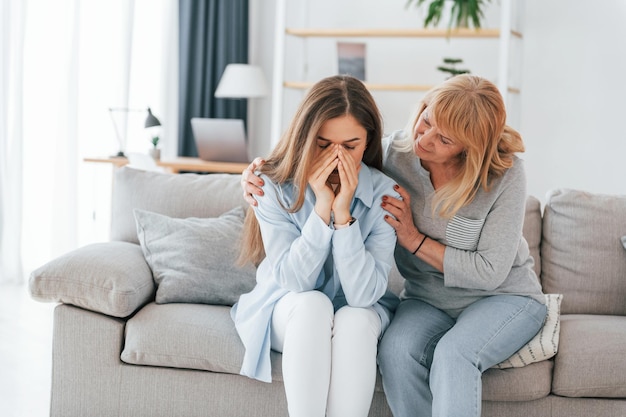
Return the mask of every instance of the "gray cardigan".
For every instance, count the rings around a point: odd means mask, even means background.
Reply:
[[[480,188],[472,202],[459,210],[453,218],[447,219],[434,214],[431,207],[434,191],[428,171],[422,167],[419,158],[412,152],[400,152],[392,145],[403,139],[403,133],[399,131],[384,139],[385,157],[384,164],[385,172],[410,192],[412,209],[415,224],[421,232],[447,246],[444,255],[444,274],[438,271],[398,245],[395,256],[398,269],[406,280],[401,299],[412,298],[423,300],[456,318],[468,306],[480,298],[497,294],[512,294],[532,297],[542,303],[546,303],[540,285],[533,268],[534,261],[529,252],[528,245],[522,234],[526,197],[526,183],[523,161],[515,156],[515,163],[503,176],[492,180],[489,193]]]

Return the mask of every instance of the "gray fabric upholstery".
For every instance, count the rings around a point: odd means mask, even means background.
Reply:
[[[243,357],[244,350],[230,316],[230,307],[192,304],[156,304],[152,302],[127,321],[124,346],[121,357],[124,362],[131,364],[175,368],[204,370],[238,375]],[[483,393],[485,400],[502,401],[526,401],[541,398],[549,393],[552,368],[552,361],[544,361],[521,368],[516,372],[509,370],[488,370],[483,377]],[[272,373],[273,381],[282,382],[281,356],[273,351],[272,360]],[[378,392],[383,392],[380,376],[375,387]]]
[[[53,391],[50,417],[98,417],[121,416],[145,417],[183,415],[187,417],[222,416],[240,417],[259,416],[288,416],[282,380],[275,378],[273,383],[267,384],[238,375],[161,367],[128,365],[119,360],[119,351],[124,342],[124,321],[67,305],[60,305],[55,310],[55,320],[53,354]],[[626,415],[626,399],[617,400],[556,397],[552,395],[534,400],[521,400],[540,396],[549,385],[552,361],[545,361],[520,368],[503,370],[491,369],[483,376],[483,417],[561,417],[618,416]],[[369,417],[391,417],[384,395],[377,384]],[[524,387],[526,394],[518,395],[520,386]],[[215,306],[226,311],[227,307]],[[173,305],[158,305],[159,308]]]
[[[497,369],[491,368],[484,373],[482,378],[483,386],[483,401],[530,401],[539,399],[549,395],[551,387],[550,383],[553,366],[553,360],[548,360],[537,362],[521,368]]]
[[[591,397],[626,398],[626,385],[623,380],[626,373],[626,357],[624,351],[626,344],[626,317],[616,316],[584,315],[563,315],[561,322],[561,344],[559,352],[555,359],[555,365],[552,391],[558,395],[570,397]]]
[[[527,197],[523,228],[523,235],[527,242],[529,247],[530,254],[533,258],[534,262],[534,269],[539,280],[541,272],[540,250],[542,222],[541,205],[540,201],[536,198],[532,196]]]
[[[46,265],[30,279],[35,299],[63,302],[55,309],[51,417],[120,416],[146,417],[181,415],[195,417],[210,415],[238,417],[259,416],[287,416],[280,354],[272,352],[273,383],[267,384],[238,375],[243,349],[226,306],[200,304],[155,304],[153,279],[138,244],[114,242],[101,246],[88,247]],[[555,358],[519,368],[487,370],[483,375],[483,417],[551,417],[626,416],[626,362],[623,354],[626,341],[626,302],[626,258],[621,239],[626,233],[625,199],[559,189],[550,194],[542,220],[539,200],[528,198],[523,232],[546,293],[564,294],[561,313],[584,312],[593,314],[561,314],[559,351]],[[216,217],[244,203],[237,175],[176,175],[123,169],[115,172],[112,231],[112,239],[138,242],[132,209],[137,208],[180,219]],[[369,417],[391,417],[379,377],[375,389]],[[389,285],[398,292],[404,281],[394,269]],[[71,303],[98,311],[106,310],[104,315],[67,304]],[[122,319],[109,316],[110,312],[131,318]]]
[[[197,217],[203,218],[216,217],[237,206],[248,207],[243,198],[243,194],[239,183],[240,175],[228,174],[213,174],[209,175],[187,174],[166,174],[158,172],[136,170],[128,167],[123,167],[115,171],[114,177],[112,199],[111,240],[120,240],[135,243],[139,243],[137,236],[133,209],[137,208],[176,218]]]
[[[620,240],[626,229],[626,196],[611,196],[571,190],[556,190],[549,194],[543,216],[543,237],[541,249],[542,269],[542,283],[544,292],[564,294],[561,313],[600,314],[626,315],[626,259]]]
[[[125,415],[119,409],[120,384],[123,370],[120,366],[119,351],[123,343],[125,321],[64,304],[56,307],[54,315],[52,387],[51,416],[60,417],[104,417]]]
[[[250,264],[241,267],[236,265],[239,254],[244,215],[243,208],[237,207],[216,218],[195,218],[177,219],[143,210],[135,209],[137,232],[143,252],[157,284],[156,303],[198,303],[224,305],[232,305],[237,302],[239,296],[252,290],[255,284],[255,268]]]
[[[244,353],[244,349],[230,316],[230,307],[193,304],[166,304],[160,305],[152,303],[145,307],[127,322],[125,346],[121,356],[123,362],[139,365],[147,365],[204,370],[227,373],[239,374]]]
[[[151,272],[138,245],[125,242],[106,242],[92,244],[75,250],[51,261],[32,272],[29,281],[29,290],[32,298],[42,301],[67,303],[116,317],[126,317],[154,298],[155,289]]]

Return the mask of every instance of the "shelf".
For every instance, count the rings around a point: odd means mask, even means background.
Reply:
[[[344,29],[322,28],[286,28],[285,33],[289,35],[304,37],[432,37],[436,37],[445,38],[449,37],[462,38],[498,38],[500,35],[500,29],[457,29],[449,31],[446,29]],[[515,34],[515,32],[510,33]]]
[[[326,47],[327,53],[324,58],[334,51],[327,43],[327,39],[340,41],[347,38],[355,38],[359,42],[367,42],[374,38],[390,40],[394,38],[415,39],[419,43],[443,40],[452,41],[459,41],[463,44],[468,44],[474,41],[485,40],[489,48],[494,47],[494,41],[498,40],[499,59],[498,70],[498,86],[506,104],[509,96],[520,94],[520,89],[509,85],[510,45],[512,39],[522,39],[522,34],[512,26],[514,13],[522,2],[517,2],[515,11],[512,6],[512,0],[501,0],[500,28],[461,28],[457,29],[439,28],[383,28],[304,27],[291,20],[295,26],[287,27],[286,10],[288,4],[295,8],[298,3],[285,0],[277,0],[275,38],[271,136],[274,144],[280,138],[283,127],[284,93],[286,89],[303,91],[310,89],[315,80],[309,81],[312,77],[309,71],[307,59],[314,59],[307,55],[307,48],[310,42],[312,47]],[[390,70],[376,79],[380,83],[364,82],[369,91],[384,91],[392,93],[403,93],[428,92],[433,85],[405,82],[410,80],[421,81],[415,77],[401,80],[394,76],[391,64]],[[285,58],[293,56],[288,49],[304,46],[300,76],[292,74],[286,74]],[[323,18],[313,24],[323,24]],[[316,74],[321,73],[316,65]]]
[[[372,83],[365,82],[366,87],[371,91],[377,90],[380,91],[426,91],[430,90],[434,86],[430,85],[400,84],[394,84]],[[298,89],[308,89],[315,83],[311,82],[290,81],[286,81],[282,84],[287,88]]]
[[[369,91],[416,91],[425,92],[430,90],[434,85],[401,84],[392,84],[372,83],[364,82]],[[282,85],[287,88],[307,90],[315,83],[311,82],[289,81],[285,81]],[[520,89],[508,86],[507,91],[513,94],[520,94]]]

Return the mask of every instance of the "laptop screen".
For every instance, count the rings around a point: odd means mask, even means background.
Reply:
[[[197,118],[191,118],[191,125],[195,143],[200,158],[207,161],[228,162],[249,162],[243,120],[239,119]]]

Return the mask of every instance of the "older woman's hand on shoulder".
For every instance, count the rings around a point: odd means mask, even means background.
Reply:
[[[243,189],[243,197],[248,204],[252,206],[257,206],[257,202],[253,195],[261,196],[264,194],[262,188],[261,188],[264,184],[263,180],[254,173],[265,163],[265,160],[257,156],[242,173],[241,181],[241,185]]]

